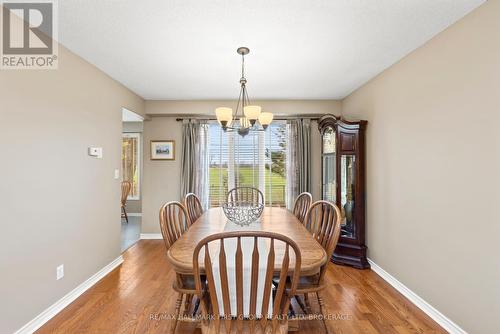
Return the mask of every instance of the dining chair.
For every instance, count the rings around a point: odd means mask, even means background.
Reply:
[[[196,194],[192,193],[188,193],[185,197],[184,202],[184,204],[187,210],[191,223],[194,223],[203,213],[203,208],[201,204],[201,202],[199,198]]]
[[[235,203],[256,204],[260,204],[264,205],[264,198],[263,194],[259,189],[252,187],[238,187],[231,189],[228,193],[227,199],[228,203]]]
[[[329,261],[332,256],[337,244],[341,230],[341,212],[337,206],[330,202],[321,200],[313,203],[306,214],[304,224],[313,237],[324,249],[328,260],[320,269],[319,273],[309,276],[301,276],[296,290],[296,295],[300,295],[304,296],[305,308],[298,297],[295,298],[299,304],[307,311],[311,310],[308,295],[312,293],[316,295],[321,313],[323,316],[323,324],[327,333],[328,331],[325,320],[325,316],[324,309],[325,305],[320,292],[326,287],[325,282],[325,275]]]
[[[301,255],[298,245],[288,237],[280,234],[264,231],[234,231],[215,234],[202,239],[194,249],[193,258],[193,267],[195,279],[196,292],[201,302],[201,308],[203,315],[201,325],[202,333],[228,333],[247,331],[251,333],[288,333],[288,321],[287,316],[290,303],[290,297],[294,295],[299,277],[301,265]],[[273,275],[275,271],[275,262],[280,263],[280,283],[273,291]],[[243,261],[242,244],[248,245],[252,240],[248,252],[248,263]],[[200,263],[204,266],[205,277],[201,277]],[[267,245],[267,251],[259,250],[261,244]],[[249,296],[243,293],[245,286],[249,288]],[[234,259],[234,263],[228,263],[227,258]],[[233,248],[226,242],[232,240]],[[263,286],[258,289],[259,280]],[[231,285],[228,280],[235,280]],[[258,292],[263,294],[258,299]],[[218,286],[220,294],[216,293]],[[277,249],[278,244],[283,247]],[[218,268],[213,264],[218,263]],[[259,299],[261,305],[257,305]]]
[[[312,195],[308,192],[302,192],[296,199],[294,204],[293,213],[301,223],[304,223],[305,217],[308,210],[311,205],[312,201]]]
[[[160,209],[159,215],[160,227],[164,242],[167,250],[181,237],[183,233],[187,231],[191,224],[191,222],[186,209],[180,202],[173,201],[164,204]],[[188,275],[176,273],[176,277],[172,288],[179,294],[176,300],[174,322],[171,328],[171,332],[174,333],[176,328],[183,299],[185,299],[185,311],[186,313],[191,304],[192,298],[196,293],[193,275]],[[196,313],[196,306],[193,313]]]
[[[127,223],[128,223],[128,216],[126,210],[126,203],[127,199],[132,187],[132,183],[129,181],[122,181],[121,184],[121,209],[122,213],[121,214],[121,218],[125,218]]]

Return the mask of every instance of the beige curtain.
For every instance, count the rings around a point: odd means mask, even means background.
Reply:
[[[287,149],[287,161],[286,165],[287,169],[287,179],[286,196],[287,208],[292,209],[296,197],[301,193],[306,191],[311,192],[312,183],[311,172],[311,140],[310,119],[292,119],[287,122],[287,137],[289,141]]]
[[[194,193],[199,197],[204,208],[208,207],[209,176],[208,145],[209,140],[208,135],[208,125],[206,121],[194,120],[183,120],[182,129],[181,178],[181,196],[183,197],[188,193]]]

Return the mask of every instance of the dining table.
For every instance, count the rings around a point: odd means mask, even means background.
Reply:
[[[278,233],[287,236],[297,243],[301,254],[301,267],[300,271],[301,275],[312,275],[318,273],[322,265],[326,263],[328,259],[324,249],[313,237],[305,227],[291,212],[284,208],[276,207],[265,207],[261,216],[257,221],[247,226],[240,226],[228,220],[221,207],[211,208],[204,212],[188,229],[167,251],[167,259],[177,274],[193,274],[193,252],[197,244],[206,237],[217,233],[233,231],[262,231]],[[276,255],[275,268],[275,272],[279,273],[281,269],[281,262],[280,258],[284,255],[285,248],[284,244],[276,243],[275,248]],[[290,257],[290,268],[294,268],[294,257]],[[203,273],[203,261],[200,262],[200,269]]]

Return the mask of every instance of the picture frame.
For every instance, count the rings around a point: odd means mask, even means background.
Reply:
[[[175,140],[151,140],[150,147],[151,145],[150,154],[150,160],[175,160]]]

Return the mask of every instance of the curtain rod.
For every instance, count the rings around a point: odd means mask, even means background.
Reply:
[[[299,115],[295,116],[287,116],[277,117],[272,120],[274,120],[281,121],[293,119],[304,118],[311,119],[309,120],[315,121],[319,120],[320,116],[318,115]],[[215,121],[218,119],[213,117],[186,116],[184,117],[180,117],[176,118],[176,121],[180,121],[192,119],[208,121]]]

